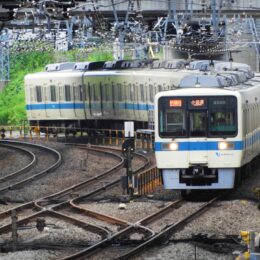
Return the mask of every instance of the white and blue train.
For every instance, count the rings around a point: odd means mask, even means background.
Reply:
[[[165,92],[158,93],[155,98],[155,151],[157,166],[162,174],[165,189],[181,190],[184,194],[190,190],[231,189],[241,182],[241,178],[251,171],[252,161],[260,154],[260,76],[252,73],[247,65],[237,64],[235,71],[233,63],[216,63],[215,67],[220,73],[199,74],[186,76],[182,79],[177,89]]]
[[[28,74],[25,78],[25,89],[27,118],[32,126],[64,127],[81,128],[106,128],[123,129],[124,121],[130,120],[135,122],[135,128],[146,128],[153,123],[154,97],[156,93],[170,90],[178,88],[182,79],[195,74],[209,74],[212,69],[209,61],[196,61],[188,63],[187,61],[179,60],[167,61],[163,62],[159,61],[154,61],[148,64],[144,64],[148,61],[137,61],[92,62],[51,64],[46,66],[46,71],[32,74]],[[222,72],[223,76],[230,84],[238,84],[253,76],[248,66],[239,64],[239,70],[234,71],[235,67],[233,63],[232,74],[229,70],[228,63],[216,62],[214,70]]]
[[[136,128],[146,128],[147,126],[149,113],[153,110],[154,95],[158,92],[173,89],[178,86],[182,77],[191,73],[191,70],[183,70],[179,68],[185,63],[182,61],[175,61],[164,63],[157,61],[152,63],[149,68],[138,61],[118,61],[116,62],[96,62],[52,64],[46,66],[46,71],[38,73],[30,74],[25,77],[25,88],[27,116],[31,125],[48,126],[62,126],[108,128],[115,128],[122,129],[124,121],[129,120],[134,121]]]

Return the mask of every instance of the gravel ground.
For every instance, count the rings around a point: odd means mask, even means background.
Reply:
[[[260,212],[257,208],[257,202],[249,200],[255,197],[252,191],[253,187],[260,187],[260,169],[240,187],[238,191],[224,201],[219,202],[212,208],[198,219],[194,221],[181,231],[171,237],[173,239],[189,238],[194,234],[203,233],[221,235],[221,234],[230,235],[238,235],[240,230],[253,230],[260,233]],[[179,197],[179,192],[166,191],[159,187],[156,192],[145,201],[136,200],[126,204],[126,210],[118,210],[119,203],[115,203],[110,201],[94,202],[89,202],[80,204],[88,209],[123,219],[130,222],[135,222],[141,219],[165,206],[171,201]],[[64,144],[49,142],[49,146],[59,150],[63,153],[66,164],[52,176],[56,179],[64,177],[64,182],[67,185],[75,183],[75,175],[77,182],[85,174],[87,178],[94,174],[93,169],[104,166],[109,168],[114,162],[101,158],[97,155],[88,153],[88,171],[82,171],[81,166],[81,160],[86,157],[86,153],[79,149],[65,147]],[[182,260],[191,259],[205,259],[209,260],[228,259],[233,259],[232,250],[225,254],[220,254],[214,253],[200,247],[196,247],[196,258],[195,257],[195,246],[189,243],[168,244],[155,246],[132,259],[144,259],[148,260],[171,259]],[[39,238],[39,241],[57,241],[61,242],[78,241],[97,241],[99,237],[92,237],[89,233],[72,225],[58,222],[58,225],[64,226],[64,228],[55,230],[55,234],[51,233],[46,236]],[[60,259],[62,254],[68,254],[72,252],[71,250],[67,251],[38,250],[4,254],[0,254],[0,259],[8,260],[11,259]],[[44,194],[49,185],[53,189],[59,189],[52,178],[51,182],[46,176],[46,183],[38,186],[32,186],[39,194]],[[161,219],[160,224],[161,228],[171,223],[175,222],[178,217],[178,210],[174,213],[175,209],[168,218]],[[23,231],[28,239],[34,238],[38,234],[27,231]],[[189,212],[194,207],[194,203],[190,202],[185,208],[185,212]],[[78,174],[71,175],[72,171],[85,173],[82,175]],[[0,205],[0,211],[3,211],[7,206]],[[100,258],[98,259],[107,259],[107,254]],[[161,229],[154,228],[158,231]]]
[[[117,218],[127,221],[131,223],[134,223],[151,214],[154,213],[159,210],[164,206],[168,206],[168,203],[155,201],[145,202],[132,201],[129,203],[125,204],[126,208],[124,209],[119,209],[119,207],[120,203],[114,203],[104,202],[80,204],[80,206],[86,209]]]
[[[25,202],[37,199],[59,191],[76,184],[80,182],[88,179],[92,177],[105,170],[110,168],[118,163],[118,161],[112,157],[103,156],[98,153],[94,152],[71,147],[69,146],[64,146],[64,144],[43,143],[44,145],[49,146],[57,150],[62,153],[63,163],[58,169],[52,172],[38,180],[30,183],[24,188],[18,189],[5,193],[4,196],[14,201]],[[85,160],[85,163],[82,161]],[[99,162],[102,160],[102,163]],[[1,212],[1,205],[0,210]]]
[[[21,152],[18,150],[0,146],[0,170],[1,168],[0,174],[0,178],[4,177],[18,170],[19,170],[27,165],[31,162],[31,160],[27,155],[22,152]],[[12,163],[9,162],[12,161]]]

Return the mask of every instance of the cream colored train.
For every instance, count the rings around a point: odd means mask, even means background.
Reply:
[[[184,77],[180,83],[178,89],[159,93],[155,96],[155,150],[157,166],[161,171],[165,188],[170,189],[180,190],[185,194],[188,190],[231,189],[241,182],[241,178],[247,175],[252,169],[252,163],[260,153],[260,75],[254,75],[248,66],[243,64],[215,63],[215,69],[218,73],[197,74]]]
[[[135,122],[135,128],[146,128],[153,123],[154,97],[156,93],[171,90],[177,88],[184,77],[190,75],[199,74],[212,73],[212,69],[209,61],[196,61],[189,63],[187,61],[179,60],[167,61],[163,62],[159,61],[148,62],[135,60],[136,61],[92,62],[72,63],[50,64],[46,66],[46,71],[27,75],[25,78],[25,88],[27,116],[31,125],[48,126],[57,126],[95,128],[107,128],[122,129],[125,121],[130,120]],[[234,72],[235,76],[225,75],[231,80],[243,81],[243,77],[245,73]]]
[[[161,64],[160,62],[154,62],[148,66],[138,61],[118,61],[116,62],[97,62],[75,63],[51,64],[46,66],[46,71],[27,75],[25,79],[26,107],[28,119],[31,125],[50,126],[62,126],[108,128],[122,128],[124,121],[129,120],[134,121],[137,128],[146,128],[148,123],[148,116],[153,110],[153,105],[154,97],[157,92],[173,89],[177,87],[182,77],[189,74],[190,70],[185,70],[179,69],[186,63],[183,61],[173,61]]]

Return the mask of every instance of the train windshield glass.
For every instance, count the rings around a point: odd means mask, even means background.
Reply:
[[[175,97],[163,97],[159,99],[158,110],[159,108],[159,135],[162,137],[188,137],[186,136],[195,137],[218,137],[235,136],[237,132],[237,101],[235,97],[229,96],[221,97],[197,97],[193,98],[187,97],[183,97],[179,98]]]
[[[175,99],[167,98],[165,99],[160,99],[160,101],[163,101],[159,103],[160,110],[159,108],[160,131],[160,135],[164,137],[173,137],[171,136],[181,137],[186,136],[186,127],[185,106],[185,100],[183,99]]]
[[[209,99],[209,135],[214,136],[233,136],[236,134],[237,130],[237,119],[236,110],[237,105],[236,98],[234,97],[221,97],[219,98],[215,97]]]

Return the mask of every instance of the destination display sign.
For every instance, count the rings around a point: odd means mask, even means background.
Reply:
[[[170,99],[169,102],[169,107],[182,107],[182,99]]]

